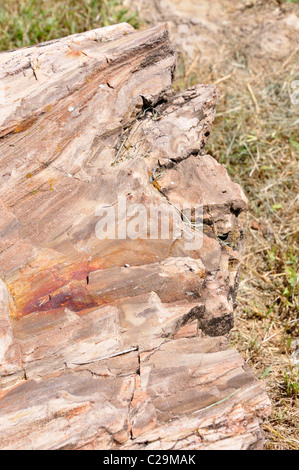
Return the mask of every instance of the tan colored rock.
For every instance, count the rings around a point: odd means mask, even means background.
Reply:
[[[243,233],[237,217],[246,206],[246,198],[239,186],[231,182],[225,169],[204,152],[204,147],[211,130],[218,94],[216,87],[203,85],[175,94],[171,88],[176,55],[166,25],[138,33],[126,23],[15,51],[0,54],[0,79],[5,91],[4,105],[0,109],[0,210],[0,449],[73,449],[256,448],[262,444],[261,422],[269,413],[269,402],[262,386],[247,369],[237,352],[227,348],[226,336],[232,327],[242,248]],[[109,227],[106,237],[100,238],[101,211],[105,205]],[[133,211],[136,203],[146,210],[146,223],[142,223]],[[171,212],[167,237],[161,220]],[[120,199],[127,205],[129,219],[120,211]],[[149,217],[151,208],[158,208],[158,219]],[[197,204],[204,208],[200,217],[193,209]],[[178,233],[175,229],[176,217],[182,222]],[[190,236],[198,243],[190,245]]]

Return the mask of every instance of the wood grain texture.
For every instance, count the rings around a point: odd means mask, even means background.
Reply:
[[[261,383],[256,380],[236,351],[228,349],[226,337],[232,327],[244,233],[237,217],[246,207],[246,197],[238,185],[231,182],[225,169],[206,153],[204,148],[212,127],[219,92],[214,86],[199,85],[177,94],[171,88],[175,64],[175,52],[166,24],[138,33],[126,23],[18,50],[0,54],[0,82],[5,94],[0,113],[0,416],[0,449],[113,449],[168,449],[257,448],[262,445],[261,422],[270,413],[270,405]],[[129,208],[138,203],[146,207],[159,204],[165,209],[183,204],[189,209],[200,203],[203,208],[203,245],[199,248],[186,250],[186,227],[178,238],[98,239],[97,228],[99,205],[115,206],[121,195]],[[123,222],[120,214],[115,222],[117,230]]]

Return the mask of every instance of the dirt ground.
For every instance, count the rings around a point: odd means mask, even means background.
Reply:
[[[197,83],[216,83],[222,93],[215,123],[208,149],[211,154],[226,166],[233,180],[239,182],[245,190],[249,199],[249,207],[244,219],[246,243],[235,328],[231,336],[231,344],[239,349],[258,377],[264,381],[273,405],[272,415],[265,425],[265,449],[299,449],[299,334],[298,301],[298,239],[299,101],[299,6],[297,0],[280,1],[272,0],[199,0],[127,0],[130,9],[135,9],[146,26],[168,21],[178,49],[178,64],[175,87],[181,89]]]

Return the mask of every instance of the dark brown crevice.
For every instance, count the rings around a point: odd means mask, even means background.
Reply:
[[[188,158],[193,156],[196,157],[200,155],[202,149],[197,149],[199,148],[190,150],[185,154],[181,156],[174,159],[175,158],[170,158],[168,163],[161,165],[159,162],[159,168],[167,170],[172,169],[177,165]]]
[[[131,440],[134,440],[133,430],[132,423],[131,409],[132,405],[132,401],[133,401],[136,389],[136,380],[137,376],[140,376],[141,372],[141,364],[140,351],[139,346],[137,346],[138,356],[138,367],[136,371],[136,375],[134,378],[134,387],[131,399],[128,406],[128,422],[130,437]]]
[[[147,111],[151,111],[152,112],[160,106],[169,102],[168,101],[165,97],[160,98],[159,96],[158,101],[155,102],[147,100],[146,96],[140,95],[143,101],[143,105],[141,110],[140,113],[140,117],[144,117]]]
[[[141,372],[141,365],[140,350],[138,345],[137,348],[138,356],[137,354],[138,360],[138,367],[136,373],[138,373],[136,374],[140,376]]]
[[[234,317],[233,312],[228,314],[220,317],[216,317],[208,319],[209,318],[203,317],[199,322],[199,329],[201,329],[204,334],[211,337],[224,336],[230,333],[234,326]]]
[[[24,374],[24,380],[27,381],[28,379],[27,372],[26,374],[26,370],[23,365],[22,367]]]

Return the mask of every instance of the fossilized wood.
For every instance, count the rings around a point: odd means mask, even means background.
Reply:
[[[0,449],[112,448],[163,449],[258,448],[262,444],[261,422],[269,413],[270,405],[262,386],[254,377],[236,351],[228,348],[226,336],[232,327],[243,235],[237,216],[246,206],[246,199],[239,186],[231,182],[225,169],[203,150],[213,121],[218,92],[214,86],[203,85],[175,94],[171,88],[175,64],[175,54],[166,25],[138,33],[126,23],[19,50],[0,54],[0,82],[4,91],[4,103],[0,108],[0,209]],[[183,239],[98,239],[96,233],[98,204],[115,205],[119,195],[131,204],[202,205],[204,225],[203,244],[200,249],[187,250]]]

